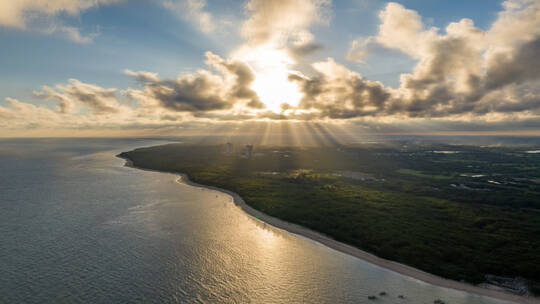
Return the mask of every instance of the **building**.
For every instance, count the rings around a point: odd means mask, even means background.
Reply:
[[[245,154],[246,158],[251,158],[253,153],[253,145],[246,145],[245,150]]]
[[[233,152],[233,144],[229,142],[226,143],[225,152],[227,154],[232,154]]]

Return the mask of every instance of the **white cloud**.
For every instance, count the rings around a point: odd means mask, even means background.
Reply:
[[[400,75],[401,87],[393,93],[393,97],[378,115],[393,115],[398,114],[416,117],[440,117],[470,114],[483,115],[494,112],[536,112],[539,107],[540,85],[540,67],[535,56],[540,53],[540,0],[513,0],[505,2],[504,9],[489,29],[484,31],[476,27],[471,19],[463,19],[449,24],[443,34],[438,28],[426,26],[417,12],[406,8],[396,3],[390,3],[378,14],[381,22],[377,35],[363,40],[355,40],[349,52],[351,59],[364,60],[369,53],[368,47],[374,41],[381,46],[398,50],[418,60],[417,64],[411,73]],[[516,94],[527,91],[527,97],[516,98]]]
[[[373,49],[377,46],[374,37],[370,37],[366,39],[361,39],[361,38],[353,40],[350,45],[349,49],[345,58],[350,61],[360,62],[364,62],[367,57],[372,53],[376,51]]]
[[[374,39],[385,47],[398,49],[405,53],[417,58],[421,56],[426,51],[426,42],[430,41],[436,37],[437,28],[432,28],[426,29],[422,22],[421,17],[416,11],[407,9],[397,3],[389,3],[379,14],[379,18],[381,22],[378,35]]]
[[[376,81],[370,81],[331,58],[311,64],[309,76],[290,69],[296,59],[288,56],[291,52],[304,53],[316,40],[309,26],[327,20],[329,1],[273,1],[251,0],[246,6],[248,17],[242,29],[247,42],[228,60],[207,51],[206,60],[208,68],[180,75],[175,79],[160,78],[157,73],[125,70],[126,74],[138,80],[140,87],[118,90],[85,83],[75,79],[52,87],[44,86],[34,95],[53,102],[57,110],[9,98],[6,106],[0,106],[0,128],[165,128],[193,122],[239,121],[263,119],[332,120],[357,119],[376,121],[442,120],[451,121],[518,121],[523,118],[532,121],[540,119],[540,0],[511,0],[504,3],[505,8],[487,30],[478,29],[470,19],[462,19],[451,23],[442,30],[425,25],[418,13],[395,3],[390,3],[379,13],[380,23],[377,35],[352,42],[348,60],[363,61],[378,47],[395,49],[414,58],[418,61],[412,72],[400,75],[400,88],[392,89]],[[290,84],[299,96],[299,103],[290,103],[273,112],[263,108],[264,97],[277,96],[280,103],[288,97],[282,94]],[[66,10],[75,15],[87,6],[75,6]],[[260,79],[264,80],[265,90],[256,91]],[[199,12],[204,12],[204,5],[198,5]],[[54,7],[43,9],[57,12]]]
[[[118,2],[123,0],[0,0],[0,26],[12,27],[22,30],[28,30],[40,32],[48,34],[53,33],[62,33],[72,40],[79,43],[86,43],[91,42],[97,33],[86,35],[81,34],[80,29],[73,26],[65,25],[58,15],[65,14],[69,16],[77,16],[82,12],[91,8]]]
[[[205,33],[209,33],[214,31],[216,27],[214,23],[214,19],[211,13],[207,12],[205,8],[207,4],[205,0],[168,0],[163,2],[164,7],[171,10],[184,19],[188,21],[194,22],[199,30]]]
[[[248,17],[242,27],[242,33],[249,43],[257,45],[268,44],[286,45],[291,38],[293,43],[305,44],[313,41],[313,36],[307,29],[312,25],[318,23],[327,23],[330,17],[329,10],[330,0],[275,0],[271,1],[261,0],[250,0],[245,7]]]

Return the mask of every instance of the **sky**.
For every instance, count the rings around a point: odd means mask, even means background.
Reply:
[[[413,0],[394,2],[374,0],[248,0],[238,1],[178,0],[0,0],[0,137],[35,136],[126,136],[171,135],[248,132],[253,124],[291,124],[320,123],[335,126],[344,132],[387,133],[478,133],[540,135],[540,0],[427,1]]]

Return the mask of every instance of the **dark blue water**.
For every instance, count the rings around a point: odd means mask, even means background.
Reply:
[[[502,303],[492,299],[437,287],[388,271],[301,237],[272,228],[248,217],[232,203],[229,195],[179,184],[173,175],[127,168],[114,154],[137,147],[161,143],[149,140],[89,139],[21,139],[0,141],[0,302],[5,303],[372,303],[366,296],[385,290],[389,296],[379,298],[376,303],[430,303],[439,298],[449,303]],[[406,299],[397,299],[398,294],[406,295]]]

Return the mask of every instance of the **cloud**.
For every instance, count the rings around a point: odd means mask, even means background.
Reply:
[[[219,73],[206,70],[200,70],[196,73],[181,75],[175,80],[168,80],[160,79],[157,74],[146,72],[135,72],[127,70],[126,74],[134,77],[142,83],[144,90],[129,90],[128,94],[147,105],[151,104],[165,108],[169,110],[181,112],[203,112],[230,109],[238,103],[245,103],[247,107],[254,108],[264,107],[256,93],[250,87],[255,78],[254,74],[246,64],[239,61],[225,60],[210,52],[206,52],[206,63]]]
[[[363,79],[361,75],[355,72],[349,70],[344,66],[337,63],[329,57],[326,61],[313,63],[312,67],[316,72],[315,76],[310,77],[294,74],[289,75],[289,79],[298,83],[303,95],[298,108],[304,110],[316,110],[318,118],[343,119],[376,115],[384,111],[385,106],[391,99],[391,92],[378,82],[374,82]]]
[[[54,124],[54,122],[58,121],[57,113],[45,107],[39,107],[29,103],[22,102],[16,99],[9,97],[5,99],[8,104],[6,107],[0,106],[0,115],[3,119],[0,122],[0,128],[9,129],[26,129],[44,126]]]
[[[123,0],[15,0],[0,1],[0,26],[12,27],[23,30],[30,30],[48,34],[57,32],[62,33],[75,42],[84,43],[90,42],[99,33],[94,33],[85,36],[81,34],[80,29],[76,27],[65,25],[60,19],[59,15],[77,16],[82,12],[91,8],[118,2]]]
[[[294,44],[289,47],[288,51],[290,55],[291,55],[296,58],[306,56],[323,49],[324,47],[323,45],[315,42],[306,42],[308,43]]]
[[[210,111],[228,109],[232,107],[232,103],[227,101],[222,98],[223,79],[218,76],[207,71],[202,70],[197,73],[181,76],[176,80],[167,80],[149,81],[149,79],[142,77],[134,72],[129,73],[134,74],[139,79],[144,79],[144,91],[136,91],[139,95],[156,101],[155,104],[174,111],[185,112]],[[130,92],[131,96],[138,96]]]
[[[426,42],[431,40],[436,36],[437,28],[425,29],[420,16],[416,11],[407,9],[400,4],[391,2],[386,5],[385,9],[379,13],[379,18],[381,22],[378,35],[375,37],[376,41],[386,47],[391,48],[398,49],[414,57],[420,57],[423,52],[425,52]]]
[[[78,43],[85,44],[91,43],[99,35],[99,31],[85,35],[81,34],[79,28],[70,26],[66,26],[61,24],[53,24],[48,30],[50,33],[57,32],[63,33],[71,40]]]
[[[520,46],[511,52],[497,54],[492,58],[487,71],[485,85],[486,89],[495,89],[513,83],[520,83],[528,81],[540,79],[540,60],[538,60],[538,56],[540,53],[540,35]]]
[[[244,23],[241,30],[242,34],[247,40],[249,44],[254,45],[272,44],[277,45],[286,45],[290,42],[296,43],[296,46],[305,45],[312,42],[313,36],[307,29],[312,25],[318,23],[326,23],[329,19],[329,10],[330,0],[276,0],[272,1],[260,0],[251,0],[244,6],[249,17]]]
[[[39,136],[47,136],[56,135],[59,130],[70,136],[76,131],[95,135],[100,133],[91,133],[100,130],[117,130],[121,133],[133,129],[158,129],[163,130],[170,127],[178,127],[189,124],[192,119],[188,120],[180,113],[157,111],[150,111],[146,108],[139,105],[135,105],[129,100],[118,95],[115,89],[102,88],[96,85],[87,84],[75,79],[70,79],[68,84],[60,84],[53,87],[43,86],[41,91],[35,92],[36,96],[48,100],[54,101],[58,104],[55,110],[47,105],[36,105],[13,98],[5,98],[7,105],[0,104],[0,129],[5,130],[9,133],[16,134],[35,134]],[[53,133],[43,133],[45,129]],[[33,130],[37,133],[26,133]]]
[[[199,30],[205,33],[209,33],[215,31],[215,25],[213,20],[213,16],[208,12],[204,10],[207,4],[205,0],[169,0],[162,3],[164,7],[173,11],[179,16],[185,20],[192,22],[194,22]]]
[[[291,70],[297,59],[322,48],[310,31],[310,25],[327,22],[329,1],[266,1],[250,0],[246,6],[248,16],[241,31],[247,41],[227,59],[207,51],[205,64],[209,67],[181,75],[174,79],[166,79],[153,72],[124,70],[125,74],[137,80],[139,87],[123,89],[105,88],[74,79],[52,87],[44,86],[34,95],[48,101],[54,101],[54,105],[39,106],[8,97],[6,106],[0,106],[0,128],[88,128],[163,129],[204,124],[258,120],[315,120],[338,121],[350,120],[366,127],[391,130],[393,125],[399,128],[418,123],[414,128],[433,128],[436,123],[456,129],[461,122],[473,127],[482,124],[499,128],[520,125],[512,122],[528,121],[526,128],[537,126],[540,115],[540,62],[537,58],[540,53],[540,0],[508,0],[492,25],[485,29],[477,28],[471,19],[463,19],[450,23],[443,29],[427,26],[417,12],[396,3],[389,3],[379,14],[380,25],[375,36],[353,40],[346,59],[359,62],[369,60],[369,55],[382,49],[389,49],[406,54],[417,61],[411,72],[400,75],[400,85],[396,88],[387,87],[379,82],[367,79],[331,58],[311,63],[306,73]],[[292,93],[298,93],[298,102],[287,102]],[[87,9],[104,1],[87,1]],[[70,12],[77,15],[85,6],[75,7]],[[204,12],[204,5],[197,1],[199,12]],[[45,8],[56,14],[54,6]]]
[[[498,17],[488,30],[484,31],[476,27],[471,19],[464,19],[449,24],[443,34],[438,28],[426,26],[417,12],[406,8],[396,3],[389,3],[379,14],[380,23],[378,35],[362,40],[353,41],[349,54],[351,60],[364,60],[370,53],[368,46],[373,48],[373,43],[386,48],[398,50],[418,60],[411,73],[400,75],[400,89],[382,88],[392,97],[384,101],[386,106],[377,108],[373,115],[381,116],[400,115],[411,117],[446,117],[466,114],[483,115],[496,112],[537,112],[539,91],[540,67],[535,57],[540,51],[540,1],[522,0],[504,1],[505,10],[499,13]]]
[[[57,109],[58,113],[73,113],[78,105],[82,105],[87,107],[95,114],[107,114],[120,112],[122,108],[117,100],[116,89],[105,89],[98,86],[81,82],[75,79],[69,79],[68,84],[66,85],[57,84],[54,88],[47,86],[43,86],[41,91],[35,91],[34,95],[44,99],[55,100],[59,102]]]
[[[371,54],[377,51],[377,47],[378,45],[373,37],[370,37],[366,39],[357,39],[352,41],[346,56],[346,59],[350,61],[363,62]]]
[[[261,101],[255,101],[250,105],[255,108],[261,108],[264,103],[271,111],[279,111],[280,105],[284,103],[296,105],[301,97],[296,85],[288,80],[288,74],[294,67],[307,66],[308,56],[324,48],[322,44],[316,41],[310,27],[317,24],[327,24],[330,18],[330,8],[331,0],[276,0],[272,1],[260,0],[248,0],[244,7],[247,19],[242,23],[241,34],[245,41],[230,54],[230,58],[235,61],[242,62],[251,69],[254,78],[250,80],[250,90],[258,93]]]
[[[207,64],[215,68],[225,75],[229,74],[234,77],[233,85],[229,88],[229,92],[226,93],[227,97],[233,101],[248,100],[247,106],[253,108],[263,108],[264,104],[260,100],[256,92],[250,88],[255,79],[255,75],[249,66],[241,61],[225,60],[218,56],[210,52],[207,52]]]

